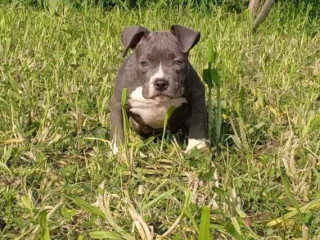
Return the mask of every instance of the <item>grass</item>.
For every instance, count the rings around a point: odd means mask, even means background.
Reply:
[[[320,19],[311,14],[315,9],[302,4],[299,9],[290,4],[276,4],[265,23],[253,34],[250,29],[250,20],[247,14],[228,12],[224,7],[213,7],[211,11],[205,12],[187,7],[178,11],[159,3],[152,8],[128,11],[118,8],[106,11],[93,7],[80,10],[66,9],[55,13],[22,6],[0,4],[0,239],[90,239],[95,238],[118,239],[177,239],[206,239],[208,226],[210,226],[210,239],[290,239],[320,239],[320,99]],[[131,132],[127,149],[115,157],[111,153],[109,138],[109,101],[112,94],[116,72],[122,61],[121,53],[120,32],[127,25],[143,25],[151,30],[168,29],[174,22],[201,30],[202,38],[189,57],[200,74],[207,66],[208,43],[211,38],[218,55],[215,66],[220,75],[221,120],[221,134],[211,153],[195,151],[189,154],[182,153],[183,146],[176,144],[170,136],[165,137],[161,151],[161,142],[143,141]],[[210,101],[212,114],[217,110],[217,91],[213,88]],[[206,209],[205,215],[201,216],[201,209]]]

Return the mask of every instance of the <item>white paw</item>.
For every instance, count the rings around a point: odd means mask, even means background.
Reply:
[[[196,148],[201,149],[207,146],[206,141],[206,139],[188,139],[188,145],[185,151],[183,152],[187,153],[191,150],[196,147]]]

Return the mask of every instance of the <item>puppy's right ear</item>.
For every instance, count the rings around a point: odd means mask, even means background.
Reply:
[[[149,33],[149,30],[143,27],[137,26],[133,26],[135,27],[131,27],[125,28],[122,32],[122,42],[124,47],[123,56],[124,57],[125,57],[129,49],[129,48],[134,49],[137,45],[142,39],[147,37]]]

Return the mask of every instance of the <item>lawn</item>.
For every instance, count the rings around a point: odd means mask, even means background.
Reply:
[[[213,6],[209,9],[190,7],[167,7],[163,1],[150,7],[132,10],[116,7],[108,10],[93,6],[78,9],[68,8],[54,12],[27,6],[0,3],[0,239],[89,239],[98,238],[131,240],[136,239],[198,239],[205,227],[201,224],[201,212],[210,209],[210,239],[320,239],[320,22],[318,5],[276,3],[265,22],[253,34],[249,14],[233,12],[222,6]],[[165,138],[162,151],[161,142],[143,141],[131,131],[127,148],[117,155],[112,155],[109,142],[110,122],[110,99],[113,93],[116,72],[123,60],[120,33],[125,26],[142,25],[151,30],[166,29],[177,23],[199,30],[202,35],[200,42],[191,52],[190,59],[200,75],[207,66],[210,40],[218,54],[215,65],[219,73],[221,100],[217,101],[217,85],[212,90],[210,104],[215,124],[221,120],[221,132],[210,151],[195,151],[184,155],[185,144],[177,144],[169,133]],[[222,115],[216,113],[220,102]]]

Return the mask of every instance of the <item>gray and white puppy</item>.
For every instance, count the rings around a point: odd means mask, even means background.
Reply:
[[[167,110],[172,106],[176,107],[168,122],[167,129],[173,133],[182,128],[188,136],[188,141],[187,152],[195,147],[201,148],[206,146],[207,130],[207,114],[205,100],[205,88],[198,75],[188,60],[189,51],[197,44],[200,38],[200,33],[192,29],[178,25],[173,25],[169,31],[163,31],[149,32],[146,28],[138,26],[125,28],[122,33],[122,40],[124,48],[123,56],[126,56],[129,49],[134,49],[133,54],[127,58],[119,70],[117,75],[114,95],[111,101],[111,136],[113,139],[113,151],[117,152],[117,147],[124,139],[123,123],[121,105],[121,96],[123,88],[127,88],[128,92],[127,112],[134,128],[141,135],[147,137],[162,132],[165,117]]]

